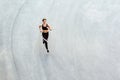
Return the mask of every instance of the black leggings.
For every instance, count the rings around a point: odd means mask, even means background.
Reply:
[[[46,33],[42,33],[43,41],[43,45],[45,42],[45,46],[48,51],[48,44],[47,40],[48,42],[49,32]]]

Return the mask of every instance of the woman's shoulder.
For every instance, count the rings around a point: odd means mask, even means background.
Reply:
[[[49,24],[47,22],[46,26],[49,27]]]
[[[42,24],[40,24],[39,27],[42,27]]]
[[[40,24],[41,28],[43,25],[44,24]]]

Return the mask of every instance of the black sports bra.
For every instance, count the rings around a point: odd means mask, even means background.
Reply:
[[[47,26],[43,26],[43,23],[42,26],[43,31],[44,30],[48,30],[48,24],[45,25]]]

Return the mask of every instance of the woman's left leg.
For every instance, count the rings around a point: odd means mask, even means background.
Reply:
[[[43,41],[45,44],[46,49],[49,53],[48,46],[48,40],[47,42],[49,35],[49,33],[44,33],[42,34],[43,36]]]

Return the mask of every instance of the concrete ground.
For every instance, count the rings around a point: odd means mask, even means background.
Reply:
[[[120,0],[1,0],[0,3],[0,80],[120,80]],[[50,32],[48,44],[49,43],[50,52],[48,55],[42,42],[42,37],[38,27],[42,22],[42,18],[47,18],[48,24],[52,26],[53,30]]]

